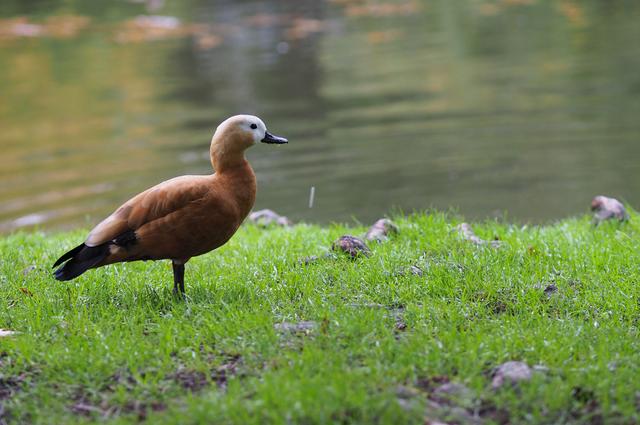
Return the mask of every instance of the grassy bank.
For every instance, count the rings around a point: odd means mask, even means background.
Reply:
[[[91,271],[72,282],[54,282],[49,267],[60,254],[83,239],[85,232],[48,235],[18,234],[0,239],[0,328],[18,331],[17,335],[0,339],[0,418],[18,423],[66,423],[94,421],[168,423],[424,423],[426,418],[465,423],[598,423],[639,422],[640,342],[638,335],[640,284],[640,218],[635,212],[626,224],[606,223],[594,229],[587,216],[542,227],[526,227],[490,222],[472,225],[479,236],[503,241],[501,247],[475,246],[453,230],[459,219],[437,213],[396,219],[401,232],[386,243],[371,245],[373,255],[353,261],[346,258],[323,259],[305,266],[298,259],[323,252],[332,240],[345,233],[362,234],[365,228],[299,226],[263,229],[247,224],[224,248],[188,262],[186,276],[187,302],[174,299],[169,262],[131,263]],[[535,369],[530,380],[492,389],[493,369],[509,360],[523,361]],[[446,382],[460,384],[452,395],[436,391]]]

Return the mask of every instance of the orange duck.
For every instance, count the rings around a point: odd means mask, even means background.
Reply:
[[[267,131],[264,122],[257,117],[248,115],[238,115],[227,119],[218,126],[211,141],[210,156],[215,173],[211,175],[186,175],[167,180],[133,197],[95,227],[83,243],[63,255],[55,263],[53,267],[61,265],[54,273],[55,279],[64,281],[73,279],[90,269],[119,262],[168,259],[172,261],[174,280],[174,292],[184,294],[184,265],[192,257],[204,254],[225,244],[237,230],[254,205],[256,190],[255,174],[245,156],[245,150],[258,142],[277,144],[287,143],[287,139],[273,135]]]

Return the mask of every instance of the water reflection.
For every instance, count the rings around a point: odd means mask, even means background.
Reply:
[[[639,204],[639,145],[640,80],[639,28],[640,5],[623,1],[404,1],[194,1],[180,4],[91,2],[3,2],[0,11],[0,147],[0,232],[25,226],[68,227],[93,223],[135,192],[180,173],[209,173],[208,142],[216,124],[229,115],[241,112],[260,114],[275,133],[287,135],[292,142],[284,148],[256,147],[249,154],[259,179],[258,208],[270,207],[296,220],[323,221],[358,219],[367,222],[393,209],[454,208],[475,219],[507,212],[512,219],[542,221],[583,212],[593,194],[606,193]],[[310,186],[316,186],[315,208],[306,208]],[[169,18],[150,19],[148,8]]]

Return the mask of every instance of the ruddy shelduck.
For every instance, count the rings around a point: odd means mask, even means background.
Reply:
[[[287,139],[270,134],[260,118],[249,115],[238,115],[227,119],[218,126],[212,138],[210,149],[211,162],[215,172],[211,175],[186,175],[167,180],[133,197],[95,227],[83,243],[61,256],[52,267],[61,266],[53,273],[56,279],[64,281],[73,279],[90,269],[119,262],[168,259],[172,261],[174,280],[174,292],[184,294],[184,274],[185,264],[190,258],[204,254],[225,244],[237,230],[254,205],[256,190],[256,180],[254,172],[245,157],[245,150],[258,142],[273,144],[287,143]]]

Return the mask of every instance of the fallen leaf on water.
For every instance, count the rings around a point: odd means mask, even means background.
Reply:
[[[326,22],[314,19],[301,18],[293,19],[292,25],[286,32],[286,38],[292,40],[301,39],[305,38],[314,33],[318,33],[324,31],[326,27]]]
[[[69,38],[75,36],[89,25],[91,21],[89,17],[77,15],[61,15],[48,17],[43,24],[30,22],[26,17],[21,17],[3,20],[0,20],[0,39],[27,38],[39,37],[44,36],[58,38]]]
[[[558,4],[558,8],[561,14],[565,16],[570,23],[576,26],[580,27],[586,25],[586,19],[584,15],[584,12],[580,6],[574,2],[565,0],[566,1],[562,1]]]
[[[247,17],[244,21],[245,25],[252,27],[273,27],[279,25],[285,24],[291,19],[290,16],[286,15],[270,14],[262,13]]]
[[[400,31],[396,30],[389,30],[385,31],[373,31],[367,33],[367,41],[371,44],[378,44],[387,43],[395,40],[401,37],[404,34]]]
[[[75,36],[82,30],[89,26],[91,19],[85,16],[71,15],[62,15],[58,16],[52,16],[48,18],[45,23],[46,34],[56,38],[70,38]]]
[[[500,12],[500,8],[495,4],[491,3],[483,3],[479,5],[479,11],[481,15],[488,16],[493,16],[499,13]]]
[[[147,15],[141,15],[123,23],[117,31],[115,35],[115,41],[122,43],[132,43],[166,39],[185,36],[191,34],[192,29],[182,23],[178,18],[171,16]]]
[[[522,5],[531,5],[536,1],[534,0],[503,0],[503,3],[507,5],[517,5],[515,6]]]
[[[208,33],[196,33],[195,36],[195,44],[198,50],[209,50],[217,46],[222,42],[222,38],[214,34]]]
[[[30,23],[26,17],[20,17],[16,18],[0,20],[0,39],[26,38],[37,37],[44,34],[44,29],[42,25]]]
[[[389,16],[405,16],[410,15],[420,10],[420,6],[417,1],[410,1],[402,3],[371,3],[359,5],[351,5],[347,7],[345,12],[347,16],[355,17],[370,16],[380,17]]]

